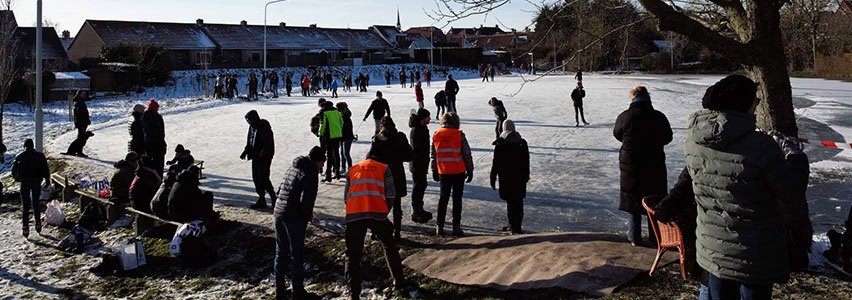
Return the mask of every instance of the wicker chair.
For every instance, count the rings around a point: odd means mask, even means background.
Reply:
[[[680,258],[681,273],[683,278],[687,279],[687,273],[685,268],[686,260],[684,249],[685,249],[681,231],[678,225],[674,223],[663,223],[656,220],[655,216],[655,212],[653,208],[649,203],[657,204],[665,196],[656,195],[646,197],[642,200],[642,204],[647,213],[658,244],[658,248],[657,255],[648,274],[652,277],[657,268],[662,255],[669,250],[677,250]]]

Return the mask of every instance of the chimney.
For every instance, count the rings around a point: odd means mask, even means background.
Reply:
[[[317,24],[310,24],[309,27],[312,28],[317,28]]]
[[[63,31],[62,32],[62,38],[66,39],[70,39],[70,32],[71,31],[65,30]]]
[[[280,27],[286,27],[286,22],[281,22],[279,23]]]
[[[199,26],[205,25],[204,24],[204,20],[200,18],[196,20],[196,24]]]
[[[243,20],[240,22],[241,26],[246,27],[248,25],[246,20]]]

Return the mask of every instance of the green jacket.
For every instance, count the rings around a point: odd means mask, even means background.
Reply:
[[[773,138],[756,130],[755,117],[744,112],[701,110],[690,116],[687,142],[685,148],[688,171],[692,178],[698,213],[696,235],[697,261],[702,268],[720,278],[753,284],[768,284],[788,281],[790,272],[779,201],[788,203],[804,198],[809,172],[806,155],[792,155],[786,158]]]
[[[331,139],[340,138],[344,135],[342,133],[343,121],[342,117],[337,109],[333,109],[324,110],[322,113],[322,120],[320,124],[319,131],[319,136],[322,137]]]

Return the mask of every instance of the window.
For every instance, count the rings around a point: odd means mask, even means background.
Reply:
[[[261,62],[261,53],[257,51],[253,52],[251,52],[251,62]]]
[[[195,55],[195,63],[198,65],[206,65],[210,64],[212,60],[212,56],[210,52],[204,51],[200,52],[196,52]]]

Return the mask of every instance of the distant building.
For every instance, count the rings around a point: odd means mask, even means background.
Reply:
[[[60,35],[60,40],[62,44],[67,53],[67,51],[69,48],[74,39],[74,38],[70,36],[70,32],[67,30],[63,30],[61,37]]]
[[[447,37],[442,30],[436,27],[432,26],[428,26],[426,27],[412,27],[405,31],[406,34],[411,35],[419,35],[430,40],[434,46],[435,45],[447,42]]]
[[[12,28],[13,32],[13,37],[15,41],[14,46],[16,50],[16,57],[14,67],[22,71],[27,72],[35,69],[36,47],[36,27],[19,27],[13,12],[10,10],[2,10],[0,13],[0,22],[7,22],[3,27]],[[42,56],[45,68],[49,70],[62,71],[67,69],[68,65],[68,57],[56,32],[53,27],[43,27],[42,32]]]

